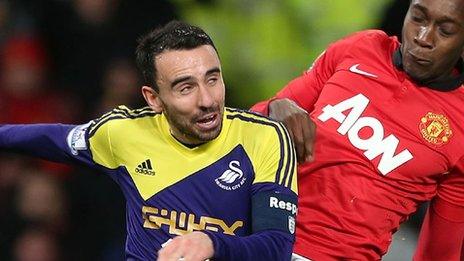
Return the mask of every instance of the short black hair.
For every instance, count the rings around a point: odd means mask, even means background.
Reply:
[[[142,74],[144,84],[151,87],[157,92],[160,90],[156,84],[156,72],[155,57],[167,50],[190,50],[203,45],[210,45],[217,51],[215,46],[209,35],[200,28],[180,21],[172,21],[163,26],[153,30],[139,38],[136,50],[136,63],[138,68]]]

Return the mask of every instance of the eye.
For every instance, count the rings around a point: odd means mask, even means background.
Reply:
[[[421,10],[413,9],[410,14],[410,17],[413,22],[418,24],[422,24],[426,22],[427,17],[426,16]]]
[[[217,83],[218,79],[217,77],[210,77],[207,82],[209,86],[210,85],[215,85]]]
[[[450,36],[456,33],[455,32],[452,28],[449,27],[451,26],[440,26],[439,29],[440,34],[446,37]]]
[[[417,23],[423,23],[425,20],[426,19],[422,16],[415,15],[411,15],[411,20]]]
[[[453,34],[445,29],[442,29],[440,28],[439,30],[442,35],[445,36],[450,36]]]
[[[179,87],[179,92],[182,94],[186,94],[190,93],[193,89],[194,86],[189,84],[186,84]]]

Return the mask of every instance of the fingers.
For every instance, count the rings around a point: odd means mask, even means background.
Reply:
[[[160,250],[158,252],[158,261],[177,261],[181,260],[190,261],[203,261],[213,256],[214,252],[213,244],[211,240],[205,233],[199,232],[194,232],[181,236],[176,237],[168,243]]]
[[[299,163],[310,162],[314,159],[313,151],[314,152],[315,133],[316,129],[314,122],[310,118],[308,113],[294,102],[288,99],[277,99],[270,103],[269,108],[270,108],[270,112],[269,116],[274,119],[283,122],[287,129],[294,143],[298,161]]]
[[[314,148],[315,134],[316,127],[312,120],[311,120],[307,114],[302,114],[284,123],[289,131],[291,137],[294,143],[298,161],[299,163],[310,162],[314,159],[313,153]]]
[[[284,123],[284,124],[289,132],[294,144],[297,156],[297,159],[299,163],[301,163],[305,161],[305,153],[306,155],[305,147],[304,142],[305,144],[302,125],[299,121],[301,121],[296,117],[293,118],[287,119]]]
[[[178,261],[183,259],[183,249],[176,241],[172,241],[160,250],[158,252],[158,261]]]
[[[302,120],[302,132],[304,144],[304,160],[307,162],[312,162],[314,159],[314,147],[316,131],[316,126],[309,116]]]

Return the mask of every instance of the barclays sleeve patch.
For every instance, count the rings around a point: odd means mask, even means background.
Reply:
[[[73,155],[78,155],[78,151],[87,150],[87,144],[85,136],[86,132],[88,128],[92,122],[83,125],[79,125],[72,129],[68,134],[67,139],[67,143],[70,150]]]

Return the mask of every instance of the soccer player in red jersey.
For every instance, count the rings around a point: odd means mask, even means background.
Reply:
[[[395,231],[422,202],[432,200],[424,222],[414,260],[461,260],[464,238],[464,113],[463,61],[461,57],[464,49],[464,0],[412,0],[404,23],[401,43],[394,37],[389,37],[382,31],[373,30],[356,33],[330,45],[307,72],[292,81],[272,99],[257,104],[252,109],[284,122],[290,131],[296,145],[299,161],[299,215],[297,221],[297,239],[294,251],[296,260],[379,260],[387,251]]]

